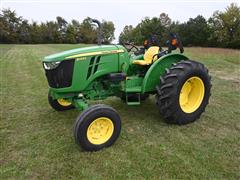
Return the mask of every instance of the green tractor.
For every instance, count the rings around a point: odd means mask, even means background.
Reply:
[[[150,95],[155,95],[157,107],[167,123],[172,123],[182,125],[192,122],[199,118],[209,101],[211,85],[210,78],[207,68],[203,64],[191,60],[182,54],[184,50],[181,42],[178,36],[172,33],[168,42],[168,49],[164,50],[157,45],[150,44],[147,48],[141,49],[130,43],[124,43],[121,45],[101,45],[101,25],[99,21],[92,20],[99,25],[98,46],[80,48],[66,51],[45,57],[43,61],[43,65],[49,86],[48,100],[52,108],[58,111],[63,111],[75,108],[82,112],[77,118],[74,127],[74,136],[77,144],[87,151],[96,151],[110,146],[115,142],[119,135],[121,130],[121,120],[119,115],[115,109],[103,104],[99,104],[90,106],[87,100],[102,100],[112,96],[116,96],[122,99],[128,105],[139,105]],[[178,48],[180,49],[180,53],[171,53]]]

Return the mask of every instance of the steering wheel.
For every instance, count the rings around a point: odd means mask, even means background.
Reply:
[[[129,53],[133,48],[137,50],[135,51],[139,51],[140,49],[132,43],[126,42],[122,42],[122,45],[126,48]],[[131,47],[126,47],[129,46]]]

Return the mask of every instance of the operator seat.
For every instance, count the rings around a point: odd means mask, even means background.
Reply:
[[[142,66],[153,64],[151,63],[155,61],[156,59],[157,61],[157,56],[153,56],[159,53],[159,47],[157,46],[153,46],[151,47],[146,51],[144,55],[144,59],[142,60],[135,60],[134,59],[133,64],[144,65]]]

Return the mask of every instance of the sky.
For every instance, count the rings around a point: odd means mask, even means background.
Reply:
[[[200,14],[206,18],[208,18],[217,10],[224,11],[229,4],[233,2],[240,5],[240,0],[194,0],[125,0],[0,0],[0,8],[9,8],[16,11],[19,16],[22,16],[29,21],[33,20],[39,22],[43,22],[53,20],[55,20],[56,16],[60,16],[69,21],[76,19],[80,21],[87,17],[95,18],[100,20],[104,19],[113,22],[115,26],[115,44],[118,40],[118,37],[125,25],[131,25],[135,26],[145,17],[158,17],[162,12],[167,13],[172,20],[177,21],[184,22],[191,18],[193,18]]]

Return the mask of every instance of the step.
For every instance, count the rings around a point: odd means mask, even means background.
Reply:
[[[132,93],[137,92],[135,93],[140,92],[141,92],[141,86],[137,86],[133,87],[130,87],[126,88],[126,92]]]
[[[140,105],[140,102],[127,102],[127,105],[133,106],[136,105]]]
[[[140,99],[141,101],[140,97],[140,93],[137,93],[138,97],[136,100],[137,101],[128,101],[129,99],[128,100],[129,96],[128,98],[128,93],[126,93],[126,103],[129,105],[140,105]],[[135,92],[135,91],[134,90],[134,92]]]

